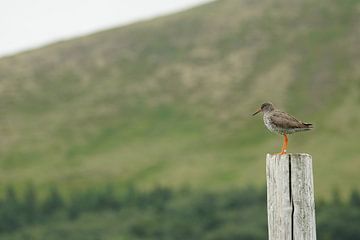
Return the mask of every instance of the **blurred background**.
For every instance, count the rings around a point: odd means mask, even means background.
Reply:
[[[260,1],[256,0],[180,1],[153,0],[149,1],[16,1],[1,4],[0,25],[0,239],[155,239],[255,240],[267,238],[265,163],[265,154],[279,152],[283,138],[266,131],[260,116],[250,116],[263,102],[271,101],[278,107],[315,126],[315,131],[290,135],[288,152],[307,152],[313,156],[318,240],[360,239],[360,47],[360,2],[356,0],[310,0],[298,1],[278,0]]]

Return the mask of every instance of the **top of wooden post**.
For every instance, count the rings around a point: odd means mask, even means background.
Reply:
[[[290,156],[290,157],[292,156],[297,158],[306,157],[304,158],[308,157],[312,158],[312,156],[310,154],[306,153],[291,153],[281,154],[283,155],[277,154],[267,153],[267,156],[265,157],[272,157],[276,156],[285,157]]]

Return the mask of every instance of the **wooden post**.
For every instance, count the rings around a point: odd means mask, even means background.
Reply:
[[[269,240],[316,240],[315,210],[312,165],[312,157],[307,154],[291,154],[277,155],[268,154],[266,158],[267,195],[268,229]]]

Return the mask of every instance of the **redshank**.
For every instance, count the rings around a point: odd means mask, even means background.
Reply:
[[[274,107],[272,103],[263,103],[260,108],[253,114],[253,116],[260,112],[263,112],[263,120],[266,127],[272,132],[278,133],[284,135],[284,140],[282,148],[280,154],[286,154],[288,143],[288,139],[287,134],[291,134],[295,132],[305,131],[313,129],[313,125],[310,123],[305,123],[296,119],[296,118],[285,112],[279,110]]]

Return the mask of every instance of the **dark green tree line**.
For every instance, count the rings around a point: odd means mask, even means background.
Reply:
[[[51,186],[44,197],[40,198],[38,191],[34,185],[29,184],[22,190],[17,191],[13,186],[7,186],[0,200],[0,236],[21,231],[32,225],[45,225],[55,221],[69,222],[76,221],[84,215],[94,213],[109,212],[118,216],[121,220],[118,225],[119,233],[129,239],[189,239],[222,240],[243,239],[254,240],[267,238],[266,203],[266,196],[265,191],[250,187],[242,189],[223,191],[197,191],[186,189],[174,191],[168,188],[158,187],[148,191],[142,191],[130,186],[127,190],[119,192],[111,185],[100,188],[90,189],[68,193],[65,198],[56,186]],[[345,202],[335,191],[332,200],[326,201],[319,201],[316,208],[317,228],[318,238],[327,240],[344,239],[360,239],[360,193],[354,190]],[[16,236],[14,239],[25,239]],[[25,232],[22,236],[30,236]],[[104,229],[104,233],[108,230]]]

